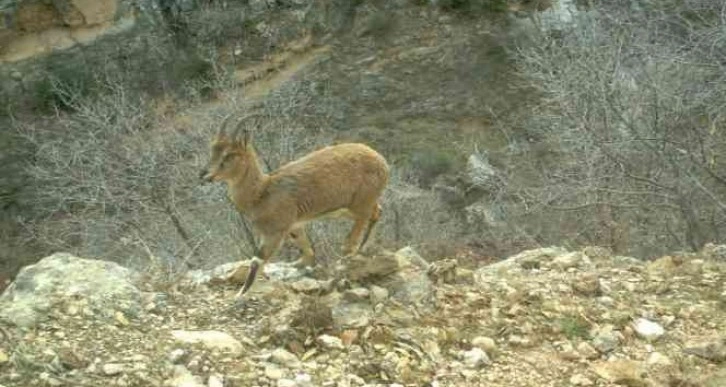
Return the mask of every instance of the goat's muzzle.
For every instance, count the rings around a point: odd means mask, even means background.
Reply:
[[[199,174],[199,176],[200,180],[204,183],[209,183],[213,181],[212,176],[212,174],[206,169],[202,169]]]

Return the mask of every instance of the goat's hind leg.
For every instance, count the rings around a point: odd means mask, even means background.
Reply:
[[[350,256],[355,255],[358,251],[360,246],[359,242],[366,227],[369,224],[374,212],[371,206],[365,209],[366,210],[352,212],[354,220],[354,224],[346,239],[343,251],[344,256]]]
[[[378,222],[382,214],[382,208],[380,204],[376,203],[373,213],[369,219],[368,226],[361,242],[358,248],[359,252],[361,250],[372,235],[376,225]]]
[[[295,267],[312,267],[315,263],[315,255],[313,247],[304,227],[305,226],[299,226],[290,231],[290,236],[301,251],[301,257],[293,263]]]

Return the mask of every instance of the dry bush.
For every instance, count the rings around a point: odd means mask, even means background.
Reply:
[[[74,114],[59,113],[54,122],[23,125],[20,129],[35,149],[34,161],[26,170],[33,180],[33,196],[39,216],[29,226],[35,237],[51,249],[71,250],[81,255],[127,261],[145,257],[150,247],[158,255],[181,257],[194,255],[198,246],[198,238],[185,224],[181,209],[192,201],[188,193],[196,183],[196,170],[193,166],[202,134],[163,126],[152,110],[150,101],[118,84],[108,83],[106,92],[95,97],[69,100]]]
[[[522,121],[527,133],[512,149],[512,193],[522,201],[519,211],[530,222],[520,223],[535,239],[543,243],[599,244],[611,246],[616,252],[650,256],[678,249],[698,250],[705,243],[723,241],[726,223],[726,177],[723,173],[724,162],[720,156],[726,149],[723,108],[726,103],[726,28],[726,8],[716,2],[697,0],[682,2],[622,1],[614,0],[595,5],[596,12],[581,13],[576,24],[556,35],[543,33],[516,51],[517,63],[528,87],[543,95],[543,103]]]

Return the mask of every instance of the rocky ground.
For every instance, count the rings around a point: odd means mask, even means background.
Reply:
[[[329,272],[300,272],[282,263],[267,265],[267,279],[260,279],[244,302],[234,303],[234,286],[246,272],[246,262],[228,264],[209,271],[196,271],[173,278],[153,270],[141,274],[111,263],[56,254],[24,269],[0,298],[2,338],[0,345],[0,386],[50,385],[55,386],[397,386],[726,386],[726,258],[726,246],[709,246],[698,254],[678,254],[646,262],[627,257],[615,257],[599,247],[570,252],[556,247],[527,251],[502,261],[477,268],[458,268],[453,258],[428,263],[409,248],[351,258]]]

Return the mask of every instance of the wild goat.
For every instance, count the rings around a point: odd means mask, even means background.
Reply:
[[[245,294],[252,285],[258,272],[277,251],[286,237],[291,237],[303,254],[294,264],[312,266],[315,262],[315,254],[304,228],[307,222],[324,217],[344,216],[354,220],[353,227],[346,239],[343,250],[344,255],[349,256],[357,253],[367,241],[382,212],[379,200],[388,182],[389,176],[389,167],[384,157],[366,145],[357,143],[346,143],[324,147],[267,174],[262,170],[248,130],[240,130],[242,124],[248,117],[242,118],[232,134],[226,134],[227,116],[211,143],[211,157],[207,167],[200,173],[200,178],[207,182],[223,181],[227,183],[229,197],[239,212],[249,220],[254,230],[261,238],[261,246],[252,262],[247,279],[235,297]]]

